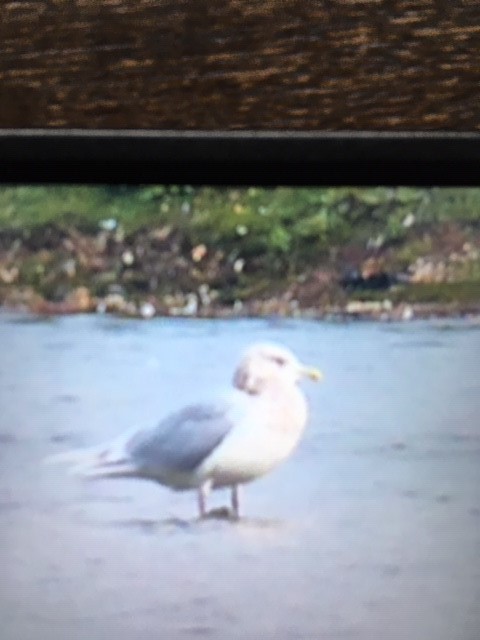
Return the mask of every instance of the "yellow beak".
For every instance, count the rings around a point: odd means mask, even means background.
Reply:
[[[323,380],[324,376],[322,372],[319,370],[315,368],[311,367],[302,367],[301,370],[302,375],[303,375],[317,382]]]

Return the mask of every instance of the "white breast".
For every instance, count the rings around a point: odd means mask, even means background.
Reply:
[[[304,396],[297,387],[289,385],[286,389],[281,390],[270,388],[260,395],[250,397],[250,407],[241,420],[220,445],[202,464],[197,473],[199,477],[212,479],[213,485],[218,487],[250,481],[268,472],[288,457],[297,444],[305,427],[307,416],[307,409]]]

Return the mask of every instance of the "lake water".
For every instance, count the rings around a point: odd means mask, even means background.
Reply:
[[[96,640],[113,638],[299,639],[478,640],[480,621],[480,326],[463,321],[330,324],[311,321],[158,319],[147,322],[100,316],[65,317],[43,321],[4,313],[0,318],[0,611],[2,640]],[[245,488],[244,517],[237,523],[221,520],[196,521],[196,498],[191,492],[177,494],[152,483],[125,480],[85,483],[60,468],[42,465],[43,457],[74,447],[95,444],[135,425],[151,424],[167,412],[197,398],[210,396],[228,382],[240,350],[257,340],[279,341],[292,348],[303,361],[322,368],[326,380],[320,385],[304,382],[311,409],[308,429],[297,451],[282,467]],[[227,492],[212,495],[211,508],[227,504]]]

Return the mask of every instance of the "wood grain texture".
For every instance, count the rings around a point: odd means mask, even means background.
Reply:
[[[2,1],[0,12],[0,127],[158,128],[162,129],[425,130],[475,131],[480,129],[480,9],[476,0],[455,1],[435,0],[322,0],[314,3],[303,0],[271,0],[265,3],[248,0],[102,0]]]

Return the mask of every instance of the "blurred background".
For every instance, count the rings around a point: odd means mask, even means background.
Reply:
[[[128,316],[219,316],[270,315],[316,317],[366,317],[386,319],[478,314],[480,307],[480,188],[256,188],[219,188],[180,186],[61,186],[0,186],[0,302],[7,307],[28,309],[36,313],[112,312]]]

